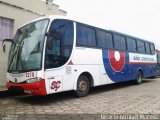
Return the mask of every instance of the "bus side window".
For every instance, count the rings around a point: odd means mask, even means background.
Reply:
[[[100,30],[96,30],[97,42],[97,46],[101,48],[106,48],[107,44],[106,43],[105,36],[105,32]]]
[[[73,46],[73,22],[65,20],[54,20],[51,25],[49,32],[46,49],[46,68],[52,68],[59,67],[65,64],[69,58],[71,54]]]
[[[151,54],[150,47],[148,42],[145,42],[146,53],[149,54]]]
[[[151,54],[155,54],[155,49],[154,44],[150,43]]]
[[[96,45],[95,30],[95,29],[88,26],[77,24],[77,44],[81,46],[84,46],[95,47]]]
[[[47,45],[47,50],[52,50],[53,48],[53,42],[52,38],[50,38],[48,39],[46,45],[47,43],[46,47]]]
[[[137,40],[137,44],[138,52],[143,53],[145,53],[145,49],[144,42],[142,41]]]
[[[107,48],[113,48],[113,41],[112,34],[111,33],[107,33],[106,31],[106,36]]]
[[[101,30],[97,30],[97,35],[96,33],[97,37],[97,46],[103,48],[113,48],[112,35],[111,33],[107,33],[107,32]]]
[[[127,38],[127,45],[128,51],[133,52],[137,52],[137,48],[135,39],[129,38],[127,36],[126,40]]]
[[[114,48],[117,50],[126,50],[126,44],[125,37],[115,34],[113,35],[114,43]]]

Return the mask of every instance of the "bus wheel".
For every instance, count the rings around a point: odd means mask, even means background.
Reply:
[[[143,79],[142,72],[140,71],[138,71],[137,79],[136,80],[136,84],[138,84],[138,85],[142,83],[142,77]]]
[[[87,77],[83,75],[82,75],[78,78],[77,85],[77,90],[75,91],[77,96],[78,97],[82,97],[86,96],[89,92],[90,84],[89,86],[89,81]]]

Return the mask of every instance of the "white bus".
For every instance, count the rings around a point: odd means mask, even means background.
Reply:
[[[67,17],[48,16],[46,17],[40,18],[33,21],[24,25],[18,29],[16,34],[13,40],[6,39],[2,42],[8,41],[12,42],[9,54],[8,66],[7,75],[7,83],[6,85],[8,89],[13,88],[19,87],[23,89],[25,93],[36,95],[45,95],[65,91],[74,90],[78,97],[82,97],[87,95],[89,91],[90,87],[126,81],[135,80],[139,85],[142,81],[142,78],[147,77],[155,76],[157,69],[157,63],[156,65],[157,58],[155,52],[155,48],[152,42],[147,41],[127,35],[112,31],[106,30],[72,20],[65,18]],[[3,45],[4,49],[5,51],[5,45]]]

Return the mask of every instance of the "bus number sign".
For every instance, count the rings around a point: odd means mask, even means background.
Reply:
[[[26,77],[35,77],[34,72],[27,72],[26,75]]]

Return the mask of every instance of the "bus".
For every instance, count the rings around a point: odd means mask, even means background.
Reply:
[[[157,76],[160,77],[160,50],[157,49],[156,51],[157,55]]]
[[[3,42],[3,47],[5,52],[5,46],[4,42],[7,41],[12,42],[10,49],[8,63],[7,77],[7,81],[6,85],[8,89],[13,88],[22,88],[25,93],[34,95],[43,96],[50,94],[55,93],[66,91],[74,90],[77,96],[80,97],[86,96],[89,92],[90,88],[93,87],[108,84],[121,82],[134,80],[137,84],[141,84],[143,78],[155,76],[157,69],[157,58],[155,52],[155,48],[154,43],[131,36],[114,31],[104,29],[70,19],[66,17],[56,16],[46,16],[32,21],[20,27],[17,31],[15,36],[13,40],[9,39],[5,39]]]

